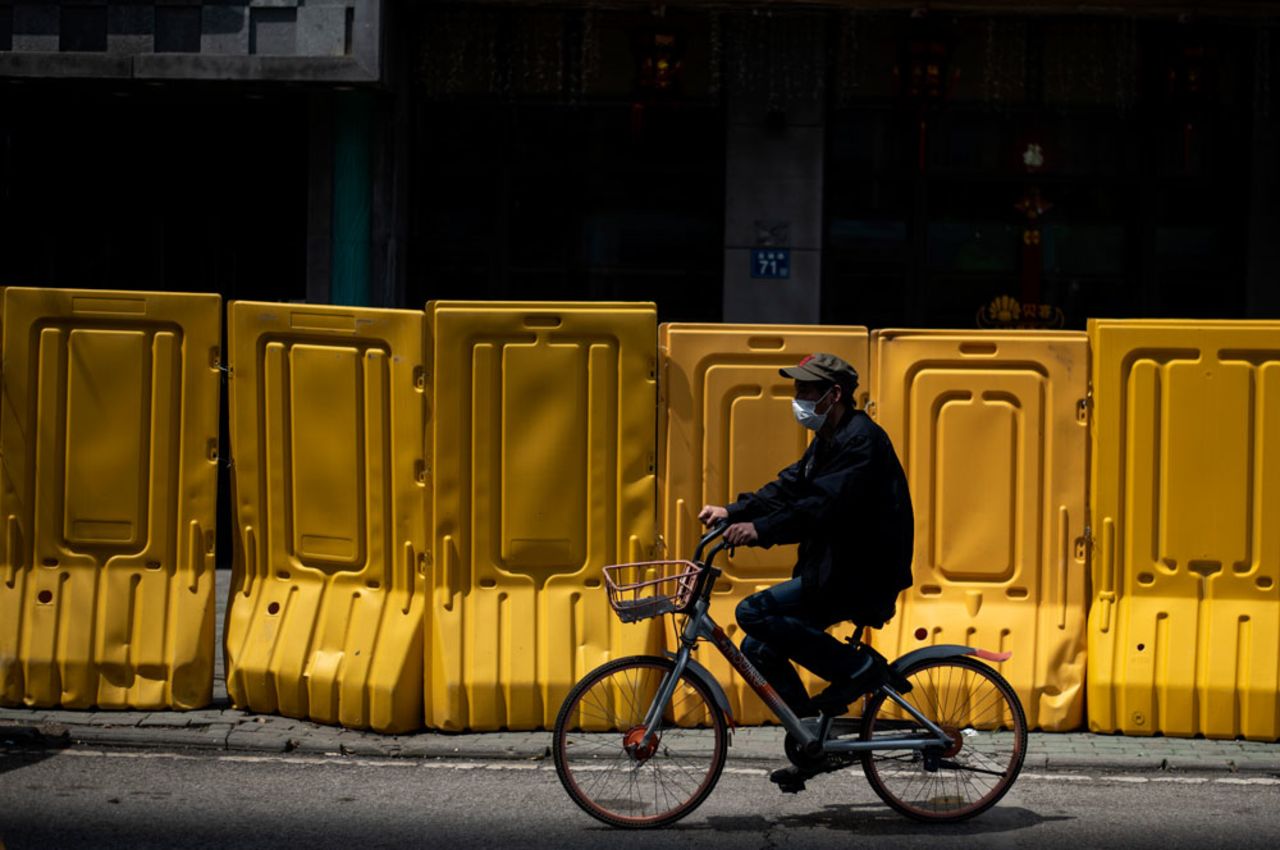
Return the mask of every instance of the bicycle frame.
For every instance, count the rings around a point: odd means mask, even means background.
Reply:
[[[827,740],[834,717],[823,714],[817,727],[805,723],[796,715],[709,614],[708,594],[721,570],[712,566],[715,555],[729,547],[723,541],[711,550],[704,562],[700,557],[704,545],[723,532],[722,528],[708,534],[698,545],[693,560],[701,564],[704,572],[696,597],[680,637],[680,648],[674,658],[675,665],[661,684],[645,717],[644,724],[647,731],[639,745],[648,745],[661,730],[661,721],[664,709],[672,697],[679,679],[688,666],[694,646],[699,639],[706,639],[719,651],[775,715],[801,748],[808,753],[854,753],[885,749],[924,750],[931,747],[948,747],[953,743],[946,733],[907,701],[891,686],[883,683],[879,689],[931,733],[930,737],[891,737],[865,741]]]

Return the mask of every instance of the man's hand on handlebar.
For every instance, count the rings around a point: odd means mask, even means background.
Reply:
[[[740,522],[729,526],[724,535],[724,540],[732,546],[744,545],[749,546],[755,544],[759,538],[753,522]]]
[[[705,526],[710,527],[727,519],[728,513],[726,507],[711,505],[705,505],[700,512],[698,516],[699,521]]]
[[[753,524],[749,522],[740,522],[729,526],[725,531],[722,539],[731,546],[752,545],[758,541],[758,535]],[[699,513],[698,518],[707,528],[727,520],[728,516],[727,510],[724,506],[705,505]]]

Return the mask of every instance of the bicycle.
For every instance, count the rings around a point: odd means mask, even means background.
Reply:
[[[860,761],[870,786],[885,803],[903,815],[923,821],[952,822],[970,818],[992,807],[1008,790],[1021,770],[1027,743],[1026,719],[1017,695],[999,673],[981,661],[1001,662],[1012,656],[958,645],[934,645],[911,651],[891,663],[860,638],[868,624],[858,623],[849,641],[875,665],[878,685],[866,695],[861,718],[844,717],[842,709],[803,719],[796,716],[708,614],[711,591],[722,571],[712,564],[717,554],[732,547],[722,540],[703,558],[704,549],[728,527],[722,523],[701,538],[690,561],[654,561],[605,567],[605,579],[610,605],[624,623],[665,615],[684,615],[677,652],[661,656],[633,656],[609,661],[589,673],[572,688],[561,707],[554,727],[552,751],[557,774],[573,802],[595,818],[615,827],[648,828],[670,825],[696,809],[713,790],[725,763],[733,716],[723,689],[707,669],[690,656],[698,640],[709,640],[769,707],[787,731],[783,751],[801,769],[842,769]]]

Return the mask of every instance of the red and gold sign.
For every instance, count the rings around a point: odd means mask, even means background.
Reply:
[[[1023,303],[1009,295],[1000,295],[978,310],[977,317],[977,327],[985,329],[1059,329],[1065,325],[1065,315],[1059,307],[1044,303]]]

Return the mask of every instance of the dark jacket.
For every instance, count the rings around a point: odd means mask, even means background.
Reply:
[[[729,522],[753,521],[762,547],[799,542],[798,560],[792,576],[801,578],[804,596],[814,610],[837,618],[875,624],[890,617],[898,592],[912,585],[911,565],[913,553],[914,518],[905,475],[887,434],[862,411],[854,410],[844,419],[829,440],[814,438],[799,461],[780,472],[777,479],[753,493],[743,494],[727,508]]]

